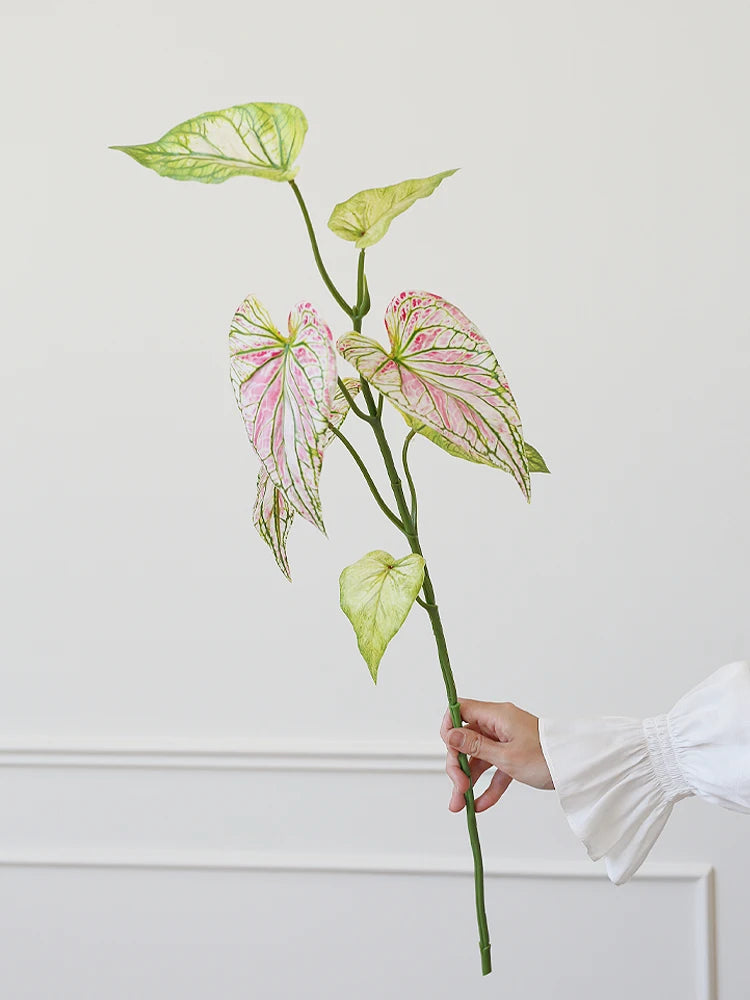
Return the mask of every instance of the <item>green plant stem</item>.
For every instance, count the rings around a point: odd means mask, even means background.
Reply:
[[[364,265],[365,267],[365,249],[363,248],[360,252],[358,260],[357,287],[357,301],[354,313],[354,316],[359,317],[360,321],[364,314],[365,294]]]
[[[402,464],[410,490],[411,506],[411,516],[416,530],[418,530],[418,503],[415,485],[413,479],[408,462],[408,450],[411,442],[417,434],[417,430],[413,429],[406,435],[402,450]]]
[[[359,418],[367,422],[371,422],[371,418],[362,411],[357,405],[342,379],[338,377],[338,384],[340,389],[348,403],[350,408],[355,414]]]
[[[313,226],[304,200],[294,180],[290,180],[289,184],[294,193],[303,214],[317,267],[325,284],[339,305],[348,316],[352,317],[354,311],[339,292],[325,268],[319,250]]]
[[[329,428],[337,438],[341,440],[344,445],[354,459],[363,475],[378,505],[383,512],[400,531],[404,532],[404,525],[394,512],[389,508],[379,492],[365,464],[354,447],[338,428],[329,422]]]
[[[483,861],[476,819],[476,815],[470,768],[467,756],[459,752],[458,758],[461,768],[469,778],[469,786],[465,794],[467,824],[474,865],[476,910],[478,927],[482,974],[486,975],[491,972],[491,947],[485,906]],[[409,542],[412,552],[423,555],[416,526],[409,510],[387,438],[368,382],[362,378],[362,392],[372,420],[372,427],[383,458],[401,519],[404,525],[403,532]],[[447,695],[449,708],[454,728],[460,728],[462,723],[455,685],[442,623],[429,571],[426,565],[423,587],[424,607],[429,617],[437,648],[439,661]],[[358,324],[355,317],[355,330]]]
[[[414,517],[408,506],[381,419],[383,400],[382,393],[376,405],[368,382],[361,377],[362,392],[369,414],[368,420],[372,427],[382,455],[400,516],[400,520],[390,509],[380,495],[368,470],[356,450],[338,429],[332,427],[334,434],[340,438],[360,469],[379,507],[406,537],[413,552],[423,556],[416,524],[416,491],[406,464],[406,442],[402,455],[412,498]],[[491,973],[491,950],[485,907],[483,865],[468,758],[461,752],[458,756],[460,766],[471,782],[465,795],[467,823],[474,864],[475,896],[482,974]],[[364,249],[360,253],[358,263],[357,302],[353,310],[344,300],[329,277],[321,259],[313,227],[303,199],[294,181],[290,182],[305,220],[317,266],[325,284],[339,305],[352,320],[355,332],[361,332],[362,318],[370,308],[370,297],[364,267],[365,258]],[[462,722],[447,646],[434,590],[426,565],[422,591],[425,598],[417,597],[417,602],[427,611],[435,639],[452,721],[455,728],[461,728]]]

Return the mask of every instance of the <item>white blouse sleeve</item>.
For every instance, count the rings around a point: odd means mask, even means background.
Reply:
[[[540,718],[540,742],[562,807],[575,834],[584,843],[592,860],[605,859],[608,875],[618,885],[628,880],[642,864],[670,815],[675,802],[695,794],[713,803],[744,812],[750,812],[750,668],[747,663],[733,663],[723,667],[681,698],[669,714],[643,720],[615,717],[567,722]]]

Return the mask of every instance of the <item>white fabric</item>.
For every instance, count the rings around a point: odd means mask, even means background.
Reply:
[[[586,847],[593,861],[604,857],[610,879],[618,885],[628,880],[640,867],[666,823],[675,802],[693,794],[730,809],[750,813],[750,665],[739,662],[724,666],[682,697],[668,714],[641,721],[628,718],[612,717],[566,722],[540,718],[540,742],[561,804],[572,829]]]

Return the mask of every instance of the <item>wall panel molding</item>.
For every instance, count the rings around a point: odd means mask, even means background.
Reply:
[[[27,798],[25,774],[59,772],[48,780],[58,787],[66,772],[73,783],[75,774],[112,771],[139,787],[138,772],[197,772],[227,772],[316,772],[343,780],[347,772],[357,774],[400,773],[435,773],[444,771],[444,755],[432,744],[391,744],[355,742],[319,742],[219,744],[189,743],[152,746],[63,745],[36,741],[5,741],[0,746],[0,771],[16,772],[17,793]],[[422,854],[376,853],[364,847],[361,853],[305,853],[293,848],[282,852],[229,850],[198,844],[179,847],[109,844],[97,834],[91,839],[76,839],[63,845],[26,846],[26,840],[0,842],[0,868],[134,869],[155,870],[266,872],[350,874],[442,876],[470,877],[473,872],[468,857]],[[697,1000],[716,1000],[715,896],[713,867],[706,864],[645,864],[634,879],[661,887],[676,883],[692,883],[694,892],[694,950]],[[604,867],[587,862],[486,858],[485,871],[489,879],[510,879],[607,881]]]
[[[0,742],[0,767],[89,768],[130,768],[206,770],[301,770],[331,772],[343,771],[366,772],[438,772],[444,769],[445,757],[434,744],[389,744],[357,742],[287,741],[283,743],[268,741],[238,744],[167,744],[158,746],[46,745],[42,741],[20,743]]]
[[[51,868],[177,870],[186,871],[291,872],[303,876],[309,873],[437,876],[472,876],[472,869],[465,859],[446,857],[381,855],[366,853],[347,857],[263,852],[127,851],[88,850],[84,852],[48,851],[0,852],[0,868]],[[695,894],[694,940],[696,1000],[716,1000],[716,975],[714,875],[712,866],[696,864],[644,865],[634,877],[637,881],[656,884],[693,882]],[[585,863],[550,861],[506,860],[485,865],[485,877],[492,879],[571,880],[606,881],[606,875],[600,867]]]

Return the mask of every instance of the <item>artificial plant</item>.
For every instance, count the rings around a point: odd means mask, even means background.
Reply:
[[[297,514],[324,531],[318,483],[325,449],[336,437],[353,457],[381,511],[404,536],[408,552],[394,556],[382,550],[370,551],[340,574],[340,602],[374,682],[385,650],[416,602],[426,611],[433,631],[453,726],[463,723],[439,609],[418,533],[417,493],[408,460],[410,444],[420,435],[454,456],[509,472],[530,500],[530,473],[548,471],[539,453],[524,440],[518,410],[507,381],[487,340],[461,310],[433,292],[406,290],[394,296],[385,313],[388,346],[362,335],[363,320],[371,308],[365,265],[365,252],[385,236],[393,219],[429,195],[456,170],[359,192],[334,207],[327,226],[357,248],[356,298],[353,304],[337,289],[323,263],[310,215],[296,182],[296,162],[308,127],[301,109],[283,103],[253,103],[202,114],[172,128],[160,140],[143,145],[115,146],[143,165],[173,179],[217,183],[242,174],[288,183],[301,209],[320,276],[346,318],[346,331],[335,344],[339,354],[358,371],[358,379],[338,377],[332,331],[309,301],[299,303],[288,314],[288,334],[280,330],[259,300],[250,294],[237,309],[230,328],[231,377],[247,433],[261,463],[252,520],[285,575],[291,579],[286,545],[291,524]],[[396,509],[385,500],[360,455],[340,428],[350,411],[374,433],[387,473]],[[466,814],[473,857],[482,972],[491,972],[490,943],[485,910],[482,860],[472,790],[466,792]],[[408,424],[400,453],[405,489],[382,420],[384,400],[396,408]],[[459,754],[460,766],[470,776],[468,757]]]

